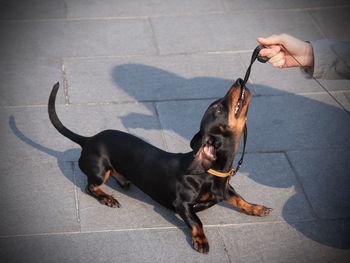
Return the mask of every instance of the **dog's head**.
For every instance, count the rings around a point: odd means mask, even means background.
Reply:
[[[225,96],[213,102],[205,112],[200,125],[200,131],[191,139],[191,147],[196,154],[196,158],[200,161],[203,167],[207,169],[216,161],[225,157],[224,159],[231,157],[233,158],[238,148],[241,135],[246,123],[248,108],[251,97],[250,91],[246,88],[241,93],[241,80],[237,80],[232,86]]]

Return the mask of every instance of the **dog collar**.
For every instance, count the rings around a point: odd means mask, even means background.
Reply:
[[[220,172],[213,169],[211,169],[207,170],[207,173],[211,174],[218,177],[228,177],[234,175],[236,172],[234,168],[232,168],[227,172]]]

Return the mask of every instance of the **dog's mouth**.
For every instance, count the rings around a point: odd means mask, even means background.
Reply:
[[[242,88],[240,91],[239,99],[238,100],[236,105],[234,109],[234,114],[236,118],[238,118],[242,110],[244,105],[245,105],[246,91],[247,89],[246,88]]]
[[[204,156],[205,158],[206,159],[210,161],[215,161],[216,159],[216,151],[214,146],[210,144],[206,143],[202,146]]]
[[[213,162],[216,161],[217,157],[216,153],[216,149],[213,141],[209,139],[205,139],[202,143],[201,147],[200,147],[195,156],[195,159],[200,163],[203,168],[208,169],[212,166]]]

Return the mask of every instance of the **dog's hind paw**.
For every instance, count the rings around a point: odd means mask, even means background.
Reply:
[[[113,208],[120,208],[121,206],[119,202],[112,196],[107,196],[109,197],[103,197],[100,199],[100,203]]]

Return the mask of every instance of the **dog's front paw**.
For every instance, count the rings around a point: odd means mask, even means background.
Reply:
[[[261,217],[269,215],[272,211],[274,209],[270,208],[260,205],[256,205],[253,210],[253,215],[259,216]]]
[[[204,239],[200,239],[196,238],[196,239],[193,238],[192,240],[193,248],[198,251],[198,252],[207,254],[209,251],[209,244],[207,240],[206,241],[206,237],[204,241]]]
[[[209,252],[209,244],[207,239],[202,229],[200,228],[193,228],[192,233],[192,244],[194,249],[201,253],[205,253],[205,254]]]

